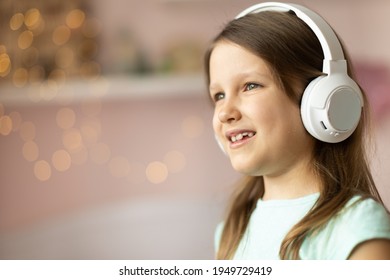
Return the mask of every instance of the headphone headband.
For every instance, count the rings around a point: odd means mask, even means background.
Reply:
[[[254,5],[242,11],[236,18],[237,19],[251,13],[257,13],[265,11],[279,11],[284,12],[293,11],[297,17],[304,21],[311,29],[315,34],[319,40],[324,54],[323,71],[324,73],[329,74],[336,72],[346,72],[346,63],[341,45],[336,35],[333,30],[321,16],[305,7],[299,5],[293,4],[274,2],[267,2]]]

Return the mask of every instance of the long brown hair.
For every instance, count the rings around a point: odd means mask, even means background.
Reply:
[[[214,47],[218,42],[226,41],[238,44],[266,61],[279,85],[294,102],[299,106],[303,92],[297,92],[295,85],[299,84],[306,85],[313,79],[322,74],[323,52],[317,37],[309,27],[293,13],[267,11],[248,15],[230,22],[214,40],[205,56],[206,79],[209,85],[209,60]],[[339,212],[353,195],[359,194],[365,197],[372,197],[378,201],[382,202],[370,172],[367,157],[365,150],[368,120],[368,112],[367,99],[363,91],[365,104],[359,124],[354,133],[345,141],[335,144],[316,141],[313,153],[313,167],[322,184],[318,201],[302,220],[297,223],[288,233],[282,242],[279,254],[281,259],[299,259],[299,250],[304,240],[311,232],[324,226],[330,218]],[[254,177],[246,176],[238,186],[231,202],[224,225],[217,255],[217,259],[232,259],[248,224],[250,216],[254,209],[258,200],[264,193],[263,177]],[[348,66],[349,75],[353,78],[350,62]]]

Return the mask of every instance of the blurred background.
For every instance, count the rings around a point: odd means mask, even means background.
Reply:
[[[0,259],[213,259],[213,230],[223,216],[227,199],[238,177],[215,144],[211,127],[212,107],[209,103],[202,71],[203,54],[209,42],[231,18],[243,9],[258,2],[243,0],[94,0],[43,1],[37,0],[0,0]],[[353,60],[359,81],[368,93],[372,108],[376,148],[372,156],[372,171],[386,205],[390,208],[390,112],[390,39],[388,31],[390,26],[390,2],[386,0],[295,0],[320,13],[334,27],[345,43]]]

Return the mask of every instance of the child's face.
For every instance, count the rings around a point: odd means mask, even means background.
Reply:
[[[230,159],[234,169],[242,173],[253,176],[277,176],[293,170],[298,170],[309,163],[311,159],[314,142],[313,138],[306,132],[301,121],[299,108],[276,83],[265,61],[247,50],[235,44],[227,42],[219,42],[212,52],[210,60],[210,94],[215,103],[215,110],[213,120],[213,127],[216,135],[223,146]]]

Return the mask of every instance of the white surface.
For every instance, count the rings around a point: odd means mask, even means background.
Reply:
[[[101,207],[72,215],[68,215],[40,225],[36,225],[32,228],[19,233],[0,236],[0,259],[140,259],[213,259],[213,235],[218,212],[215,203],[206,198],[162,197],[149,197],[142,199],[138,198],[131,201]]]

